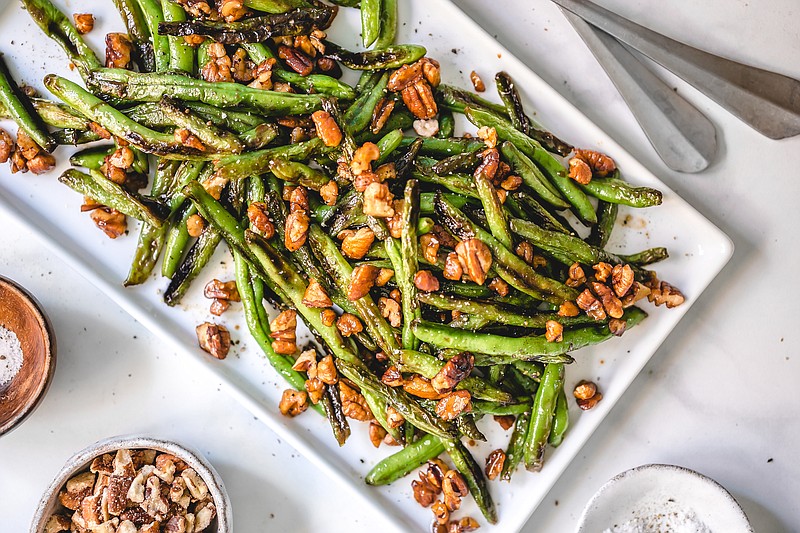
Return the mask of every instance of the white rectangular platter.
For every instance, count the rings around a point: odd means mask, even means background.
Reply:
[[[732,244],[726,236],[643,167],[583,115],[447,0],[415,0],[401,3],[399,41],[426,45],[429,55],[440,61],[444,82],[470,88],[469,73],[475,69],[487,84],[487,97],[494,99],[493,73],[503,69],[511,74],[540,121],[575,146],[600,149],[613,157],[628,181],[657,188],[664,192],[664,205],[646,210],[623,210],[609,249],[635,251],[660,244],[669,247],[671,258],[656,267],[660,276],[680,288],[688,298],[684,306],[671,310],[644,305],[651,317],[623,337],[577,353],[577,362],[567,369],[567,388],[583,378],[597,381],[605,398],[594,410],[584,413],[571,405],[571,426],[562,446],[549,451],[544,469],[536,474],[519,470],[511,483],[490,482],[500,519],[498,526],[489,527],[481,517],[482,531],[518,531],[577,453],[684,314],[732,255]],[[201,288],[210,278],[232,279],[231,260],[221,246],[215,260],[178,308],[168,308],[160,299],[168,280],[156,276],[141,287],[128,289],[122,287],[136,240],[137,225],[130,224],[131,235],[112,241],[105,237],[79,209],[83,198],[57,182],[56,177],[65,168],[71,149],[60,148],[56,154],[61,165],[48,175],[11,174],[7,166],[0,168],[0,207],[30,226],[56,254],[85,276],[196,368],[210,372],[238,401],[312,461],[386,516],[385,524],[375,524],[376,529],[429,530],[431,511],[421,508],[411,497],[410,477],[385,488],[367,487],[362,479],[374,463],[397,449],[374,449],[368,441],[365,425],[354,421],[353,434],[345,446],[339,449],[326,422],[311,412],[293,419],[282,417],[276,409],[284,384],[262,358],[248,334],[236,305],[218,320],[229,327],[237,345],[225,361],[215,361],[197,347],[194,326],[212,318]],[[58,73],[75,79],[58,47],[44,36],[14,0],[0,14],[0,47],[18,80],[44,91],[41,81],[45,74]],[[105,32],[123,30],[111,0],[55,0],[67,12],[93,12],[99,22],[87,38],[101,54]],[[358,48],[359,26],[357,11],[343,8],[333,27],[332,40],[352,49]],[[505,448],[509,435],[489,418],[479,424],[490,442],[470,447],[479,464],[492,449]],[[470,499],[456,516],[481,516]],[[526,9],[524,2],[506,5],[506,9]],[[9,122],[1,126],[13,132],[17,130]]]

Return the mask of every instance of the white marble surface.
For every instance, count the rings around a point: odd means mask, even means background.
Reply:
[[[661,74],[716,123],[722,150],[711,168],[697,176],[671,173],[658,159],[606,77],[558,11],[545,0],[513,1],[463,0],[458,2],[468,13],[732,238],[737,248],[732,261],[668,339],[532,517],[524,531],[572,532],[585,503],[605,480],[630,467],[654,461],[694,468],[724,484],[742,504],[758,532],[800,531],[800,467],[796,455],[800,440],[800,408],[795,389],[800,370],[800,341],[795,310],[800,291],[792,279],[800,259],[794,243],[800,220],[797,204],[800,138],[778,141],[764,139],[670,74]],[[120,433],[153,433],[189,444],[205,452],[221,473],[233,500],[237,532],[276,531],[375,531],[383,518],[351,505],[351,498],[239,406],[172,353],[110,301],[50,254],[37,238],[6,217],[0,217],[0,273],[17,280],[38,296],[54,322],[59,342],[59,361],[54,383],[39,410],[17,430],[0,439],[0,531],[24,532],[40,494],[68,456],[94,440]],[[646,0],[605,0],[603,5],[664,33],[716,53],[800,78],[800,7],[795,0],[715,0],[656,3]]]

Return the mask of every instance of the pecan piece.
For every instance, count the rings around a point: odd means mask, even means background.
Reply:
[[[579,263],[575,262],[569,267],[568,274],[568,278],[565,282],[566,285],[573,288],[577,287],[586,282],[586,277],[584,271]]]
[[[373,182],[368,185],[364,190],[363,205],[363,211],[365,215],[372,216],[379,218],[388,218],[394,216],[395,212],[392,202],[393,196],[387,185],[383,183]]]
[[[388,91],[399,92],[408,87],[423,77],[423,64],[419,61],[409,65],[403,65],[393,73],[389,79],[387,86]]]
[[[332,355],[327,355],[320,360],[317,364],[317,376],[325,385],[335,385],[338,381],[338,374]]]
[[[196,326],[196,332],[199,344],[202,349],[214,357],[221,360],[226,358],[231,345],[230,334],[224,326],[206,322]]]
[[[515,417],[512,415],[494,415],[493,418],[501,427],[504,430],[508,430],[514,425],[515,421]]]
[[[218,5],[218,11],[221,17],[227,22],[234,22],[239,20],[245,16],[248,12],[248,10],[244,5],[244,0],[222,0]]]
[[[0,163],[4,163],[8,161],[12,154],[14,150],[15,146],[14,140],[11,138],[10,134],[3,129],[0,128]]]
[[[461,504],[461,499],[470,493],[464,477],[457,470],[449,470],[445,475],[442,482],[442,490],[444,498],[444,502],[451,512],[459,509]]]
[[[404,380],[400,371],[396,366],[392,365],[384,372],[381,378],[381,382],[391,387],[398,387],[404,385]]]
[[[279,57],[285,61],[290,68],[302,76],[307,76],[312,73],[314,66],[313,61],[306,55],[297,49],[282,45],[279,47],[278,52]]]
[[[420,79],[402,90],[401,95],[404,103],[416,118],[421,119],[431,119],[436,116],[438,109],[431,87],[426,81]]]
[[[506,458],[506,455],[504,451],[500,449],[496,449],[487,456],[485,466],[485,472],[488,479],[493,480],[497,478],[501,472]]]
[[[616,170],[615,162],[608,156],[596,151],[584,149],[576,149],[575,151],[576,157],[584,161],[589,167],[593,173],[600,177],[604,177]]]
[[[311,278],[308,285],[305,290],[302,302],[305,306],[313,308],[329,308],[334,304],[325,290],[315,279]]]
[[[224,282],[217,279],[212,279],[204,288],[204,296],[209,299],[214,299],[234,301],[236,302],[240,301],[240,297],[235,280]]]
[[[424,257],[426,261],[432,264],[436,264],[440,244],[435,235],[429,233],[422,235],[419,239],[419,244]]]
[[[419,480],[414,480],[412,483],[412,489],[415,500],[423,507],[429,507],[436,500],[436,493],[432,487],[427,482]]]
[[[545,335],[547,342],[561,342],[563,339],[563,326],[559,322],[552,320],[548,320],[545,325],[546,332]]]
[[[385,286],[394,276],[394,270],[386,268],[381,268],[375,281],[375,285],[379,287]]]
[[[374,241],[375,237],[374,232],[369,228],[365,227],[359,229],[355,232],[346,234],[342,242],[341,250],[344,255],[351,259],[361,259],[366,255]]]
[[[609,331],[615,336],[619,337],[623,335],[627,327],[627,322],[622,319],[611,318],[608,323]]]
[[[369,427],[369,437],[370,441],[375,448],[379,448],[384,439],[387,435],[386,431],[381,425],[374,421],[371,421]]]
[[[510,285],[501,278],[497,277],[492,279],[488,285],[489,288],[495,292],[500,296],[507,296],[510,290]]]
[[[332,326],[335,322],[337,317],[336,312],[331,309],[323,309],[320,313],[320,318],[323,324],[328,327]]]
[[[297,391],[293,389],[286,389],[283,392],[279,405],[280,412],[285,416],[294,417],[306,411],[308,407],[308,393],[305,391]]]
[[[438,291],[440,287],[439,281],[429,270],[419,270],[414,277],[414,284],[417,289],[423,292],[433,292]]]
[[[362,421],[369,421],[374,419],[365,399],[361,394],[344,382],[340,382],[339,385],[342,402],[342,409],[345,416],[352,419]]]
[[[93,15],[89,13],[73,13],[73,18],[76,30],[81,34],[87,34],[92,30],[94,26],[95,20]]]
[[[90,212],[90,217],[97,227],[103,231],[108,237],[114,239],[124,234],[127,229],[127,219],[125,215],[114,209],[106,207],[100,207]]]
[[[596,392],[591,398],[585,399],[578,399],[577,404],[581,410],[589,410],[593,408],[602,400],[603,396],[600,392]]]
[[[459,260],[458,255],[454,252],[452,252],[447,255],[443,272],[443,276],[445,279],[457,281],[462,279],[463,274],[463,269]]]
[[[352,335],[363,331],[363,326],[360,320],[355,315],[348,313],[344,313],[337,319],[336,324],[337,328],[343,336],[348,337]]]
[[[559,308],[558,313],[557,311],[558,316],[567,317],[574,317],[579,315],[580,311],[578,307],[573,302],[569,301],[565,301]]]
[[[204,220],[200,214],[194,214],[187,218],[186,223],[187,232],[189,236],[195,238],[199,237],[202,233],[206,225]]]
[[[360,265],[353,269],[348,288],[348,292],[347,296],[349,301],[355,301],[367,295],[375,283],[379,270],[377,267],[370,265]]]
[[[593,266],[593,268],[595,271],[595,279],[600,282],[605,283],[612,274],[613,266],[605,262],[601,262]]]
[[[576,299],[576,303],[580,309],[586,312],[589,316],[598,321],[606,319],[606,313],[601,302],[595,297],[589,289],[585,289]]]
[[[622,302],[616,297],[611,289],[602,283],[596,282],[592,282],[591,285],[594,292],[600,299],[607,314],[613,318],[621,318],[623,314]]]
[[[439,393],[446,393],[451,391],[464,379],[468,376],[474,367],[474,356],[466,352],[462,352],[453,356],[439,371],[431,380],[431,386]]]
[[[274,236],[275,230],[275,226],[271,221],[267,213],[267,205],[263,202],[252,202],[247,209],[247,216],[252,226],[266,239],[270,239]]]
[[[398,412],[395,408],[390,405],[387,407],[386,414],[386,419],[387,423],[390,428],[395,429],[401,426],[405,423],[405,419],[402,414]]]
[[[569,160],[569,170],[568,177],[583,185],[587,185],[592,180],[592,171],[589,165],[582,158],[574,157]]]
[[[595,383],[585,380],[581,380],[574,388],[573,393],[574,397],[579,400],[586,400],[590,398],[596,394],[597,390]]]
[[[298,372],[305,372],[308,378],[312,379],[317,377],[318,370],[317,355],[315,350],[312,349],[303,351],[293,364],[292,369]]]
[[[400,304],[394,300],[390,298],[381,297],[379,300],[379,309],[382,316],[388,320],[389,324],[393,327],[400,327],[402,320],[402,314]]]
[[[403,385],[403,389],[408,393],[415,396],[426,399],[438,399],[442,396],[434,389],[429,380],[415,373],[411,378],[404,381]]]
[[[462,268],[475,283],[482,285],[486,278],[486,274],[491,266],[492,262],[491,250],[480,240],[473,238],[459,242],[455,250]]]
[[[308,235],[310,219],[307,213],[301,210],[297,210],[287,215],[286,222],[284,244],[288,251],[293,252],[299,250],[305,243]]]
[[[323,201],[326,205],[331,206],[335,205],[338,197],[339,189],[337,184],[334,180],[330,180],[329,182],[319,188],[319,193]]]
[[[323,140],[325,145],[331,147],[337,146],[341,143],[343,136],[341,130],[333,117],[327,112],[323,110],[313,112],[312,117],[318,137]]]
[[[434,515],[434,518],[437,524],[441,524],[443,525],[448,523],[450,515],[450,513],[443,501],[437,500],[432,504],[431,509]]]
[[[490,148],[481,153],[482,162],[476,169],[474,173],[475,176],[482,176],[490,181],[494,180],[498,173],[500,158],[499,151],[495,148]]]
[[[476,92],[485,92],[486,88],[484,83],[476,71],[472,70],[470,74],[470,79]]]
[[[376,160],[380,157],[380,151],[377,145],[371,142],[366,142],[358,148],[357,148],[353,156],[353,160],[350,164],[350,168],[353,174],[357,176],[363,172],[367,172],[371,170],[372,162]]]
[[[132,44],[127,34],[123,33],[109,33],[106,37],[106,67],[111,68],[116,68],[127,69],[130,65],[131,60]]]
[[[463,413],[471,411],[472,407],[471,396],[469,392],[465,390],[459,390],[448,393],[444,398],[440,399],[436,406],[436,412],[438,416],[444,420],[452,420]]]
[[[271,344],[274,351],[279,354],[286,355],[294,354],[297,350],[296,341],[296,336],[297,316],[296,311],[290,309],[282,312],[271,321],[270,326],[271,332],[270,337],[274,339]]]
[[[630,265],[626,264],[624,265],[614,265],[612,272],[612,284],[614,291],[619,298],[624,297],[632,287],[634,283],[634,273]]]
[[[685,297],[678,289],[666,282],[660,281],[653,275],[651,279],[646,283],[651,292],[647,296],[648,300],[658,306],[665,304],[667,308],[673,308],[681,304],[685,301]]]
[[[370,127],[370,131],[374,134],[378,134],[384,127],[396,105],[394,99],[382,98],[378,103],[373,111]]]
[[[321,400],[324,395],[325,389],[325,384],[318,378],[312,378],[305,381],[304,386],[305,389],[308,394],[309,399],[312,403],[316,405]]]

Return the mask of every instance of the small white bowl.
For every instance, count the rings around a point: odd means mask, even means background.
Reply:
[[[603,485],[586,506],[579,521],[576,533],[600,533],[608,529],[639,520],[645,522],[654,516],[680,512],[700,522],[711,532],[740,533],[753,533],[753,529],[739,504],[728,491],[715,481],[694,471],[679,466],[659,464],[649,464],[640,466],[619,474]]]
[[[99,441],[74,455],[69,459],[45,492],[36,510],[30,529],[30,533],[42,533],[50,516],[62,507],[57,498],[60,490],[70,478],[88,468],[95,457],[121,449],[151,449],[172,454],[181,459],[194,469],[207,485],[217,510],[216,531],[209,529],[208,533],[232,533],[232,513],[230,501],[221,478],[214,468],[202,455],[174,442],[156,438],[135,436],[118,436]]]

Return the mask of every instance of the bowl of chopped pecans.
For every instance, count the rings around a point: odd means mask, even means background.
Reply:
[[[31,533],[87,532],[112,533],[187,533],[191,532],[228,533],[232,531],[232,513],[229,498],[220,477],[211,464],[200,455],[174,442],[149,437],[121,436],[99,441],[71,457],[50,485],[40,501],[30,528]]]

